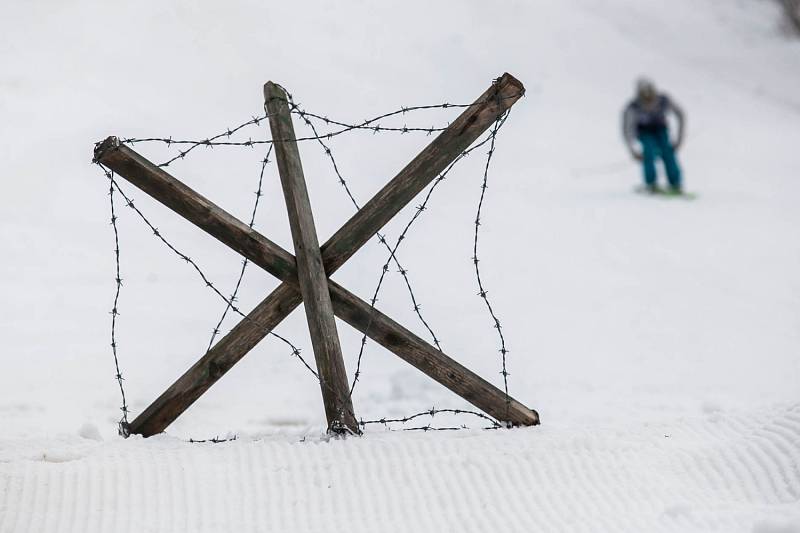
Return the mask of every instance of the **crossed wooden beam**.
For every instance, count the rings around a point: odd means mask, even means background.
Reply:
[[[268,82],[263,88],[296,257],[111,136],[95,147],[94,159],[283,282],[128,425],[128,432],[148,437],[163,431],[303,301],[319,376],[329,430],[361,433],[353,409],[335,321],[335,315],[489,415],[509,425],[538,425],[538,414],[512,398],[329,278],[359,249],[523,95],[524,85],[508,73],[499,78],[469,107],[320,247],[317,236],[286,94],[278,85]]]

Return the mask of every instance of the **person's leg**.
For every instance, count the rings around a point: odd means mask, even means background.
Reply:
[[[657,148],[657,139],[651,134],[640,134],[638,138],[641,144],[642,150],[642,158],[643,174],[646,187],[650,189],[654,189],[656,185],[656,171],[655,160]]]
[[[668,131],[665,129],[660,131],[657,137],[660,152],[664,163],[668,181],[671,188],[677,191],[681,190],[682,186],[682,180],[681,171],[676,158],[674,149],[669,139]]]

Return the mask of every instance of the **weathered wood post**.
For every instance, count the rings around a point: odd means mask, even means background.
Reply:
[[[329,431],[340,432],[346,428],[355,433],[361,433],[353,412],[346,371],[334,317],[332,304],[309,198],[289,108],[285,91],[271,81],[264,84],[264,96],[274,145],[279,172],[287,208],[297,265],[298,279],[305,310],[320,382]]]

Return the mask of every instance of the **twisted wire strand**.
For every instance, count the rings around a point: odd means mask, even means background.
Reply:
[[[165,144],[169,147],[173,145],[190,145],[186,150],[180,150],[178,154],[158,166],[165,167],[179,159],[183,159],[190,152],[200,146],[212,148],[216,146],[236,146],[253,147],[260,144],[271,144],[277,142],[301,142],[317,140],[328,140],[345,133],[358,130],[368,130],[374,133],[383,132],[397,132],[403,134],[411,132],[423,132],[430,135],[436,132],[443,131],[446,127],[387,127],[374,124],[379,120],[420,110],[458,108],[467,108],[484,104],[490,100],[483,100],[468,104],[454,104],[446,103],[431,105],[404,107],[394,111],[382,114],[355,124],[332,120],[318,114],[303,111],[307,116],[312,116],[340,128],[312,136],[298,137],[291,139],[267,139],[253,140],[251,136],[247,141],[218,141],[223,137],[229,138],[250,125],[258,125],[262,120],[269,118],[267,114],[254,117],[234,128],[229,128],[222,132],[204,139],[175,139],[168,137],[124,138],[119,140],[123,144],[133,145],[139,143],[156,142]],[[491,101],[511,99],[524,95],[524,91],[503,97],[493,97]]]
[[[172,137],[166,138],[159,138],[155,137],[134,139],[122,139],[120,143],[133,145],[137,143],[148,142],[160,142],[166,144],[168,148],[172,145],[179,145],[190,144],[188,149],[179,151],[179,154],[173,157],[165,162],[158,165],[160,167],[166,167],[178,159],[182,159],[197,147],[202,146],[210,147],[227,145],[230,146],[252,146],[252,142],[248,143],[236,142],[215,142],[223,137],[229,138],[239,131],[252,125],[259,125],[260,122],[268,118],[268,114],[260,116],[255,116],[243,123],[233,128],[227,128],[225,131],[202,140],[173,140]]]
[[[427,416],[432,417],[438,414],[447,413],[457,415],[468,415],[476,417],[489,422],[492,429],[503,427],[498,421],[491,417],[483,413],[474,410],[454,409],[438,409],[434,407],[433,408],[410,415],[398,418],[383,418],[371,420],[360,420],[359,423],[362,427],[369,425],[381,424],[387,427],[387,429],[393,429],[388,425],[394,423],[405,424],[416,419]],[[463,425],[455,428],[451,427],[435,427],[428,425],[427,426],[412,428],[404,428],[404,430],[422,430],[426,431],[433,430],[441,430],[470,429]]]
[[[246,257],[242,261],[242,266],[237,279],[234,290],[230,298],[230,303],[226,303],[225,308],[212,332],[207,351],[210,351],[216,338],[220,334],[220,329],[231,308],[231,303],[237,301],[238,295],[245,273],[250,262]],[[262,189],[264,173],[274,146],[270,144],[266,155],[262,161],[257,188],[250,218],[248,225],[249,228],[253,228],[258,210],[260,199],[263,195]]]
[[[121,418],[118,423],[118,430],[119,434],[125,437],[129,436],[128,429],[129,425],[128,420],[128,413],[129,411],[123,383],[124,379],[120,369],[119,359],[118,355],[116,331],[117,327],[117,319],[119,315],[118,307],[122,283],[120,264],[120,256],[119,233],[117,225],[118,217],[116,213],[116,209],[114,196],[115,182],[113,173],[109,173],[109,192],[111,216],[111,224],[113,228],[115,246],[114,250],[115,256],[115,291],[112,309],[110,313],[112,315],[111,326],[111,345],[115,368],[115,377],[119,387],[121,398],[121,405],[120,409],[122,413]]]
[[[480,197],[474,224],[474,236],[472,261],[474,266],[476,280],[479,292],[477,294],[485,304],[499,338],[502,368],[501,373],[503,380],[506,408],[508,414],[510,403],[508,387],[507,356],[508,350],[500,321],[489,298],[480,272],[478,252],[478,245],[481,222],[481,216],[488,185],[489,170],[494,152],[497,132],[502,125],[501,117],[497,119],[490,135],[491,141],[484,168]]]

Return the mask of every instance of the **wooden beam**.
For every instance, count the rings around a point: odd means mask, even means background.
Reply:
[[[291,254],[241,221],[139,154],[128,146],[120,144],[116,137],[109,137],[97,146],[95,153],[95,160],[112,170],[147,194],[242,255],[246,257],[258,257],[258,264],[268,272],[282,280],[296,278],[295,259]]]
[[[353,410],[348,381],[337,330],[329,291],[304,174],[285,92],[271,81],[264,85],[264,96],[273,139],[288,139],[274,144],[280,177],[285,199],[294,247],[300,290],[303,301],[323,397],[329,432],[342,432],[348,429],[357,435],[360,431]]]
[[[346,223],[354,233],[337,232],[322,247],[322,257],[328,276],[337,269],[403,207],[402,200],[408,202],[436,177],[456,157],[524,94],[524,86],[510,74],[504,74],[408,165],[367,204],[369,211],[361,210]],[[285,281],[194,365],[190,368],[154,402],[131,423],[131,432],[148,436],[162,431],[195,401],[301,302],[296,286],[296,278],[285,278],[280,274],[286,274],[285,265],[273,273],[275,264],[266,265],[268,258],[250,242],[250,238],[269,240],[252,230],[239,241],[248,244],[235,249],[258,264]],[[122,146],[112,137],[100,144],[95,151],[95,159],[124,177],[133,176],[132,182],[138,186],[142,174],[149,174],[152,179],[162,179],[161,170],[126,146]],[[187,216],[198,209],[184,209],[162,202],[228,245],[213,221],[195,220]],[[539,423],[534,411],[526,410],[532,414],[524,415],[524,410],[514,421],[499,413],[489,413],[501,420],[526,425]],[[373,339],[397,347],[387,335]],[[291,254],[282,258],[283,263],[293,262]],[[439,156],[439,152],[450,154],[450,160]],[[271,247],[271,254],[281,256],[280,252]],[[352,312],[349,316],[362,316],[362,312]],[[404,186],[403,181],[413,182],[413,186]],[[404,331],[398,331],[398,339],[404,336]],[[360,329],[367,329],[367,324],[362,324]],[[431,352],[439,352],[428,345]],[[421,165],[426,160],[431,166]]]

